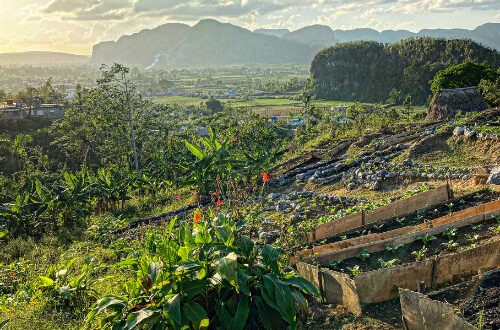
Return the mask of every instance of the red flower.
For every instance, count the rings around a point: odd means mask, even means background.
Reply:
[[[220,195],[219,194],[217,190],[213,192],[212,195],[216,196]]]
[[[201,220],[201,216],[197,213],[195,213],[195,221],[198,225],[200,221]]]
[[[178,201],[181,197],[180,195],[175,195],[175,197]]]
[[[216,206],[219,207],[224,203],[219,199],[217,202]]]
[[[12,271],[11,272],[10,270],[9,275],[14,277],[15,275],[16,277],[16,273]]]
[[[264,172],[266,173],[261,173],[262,177],[262,179],[263,183],[267,183],[269,180],[270,179],[269,172]]]

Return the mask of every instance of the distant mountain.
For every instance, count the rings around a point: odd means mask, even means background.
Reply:
[[[221,23],[215,20],[210,19],[201,21],[192,27],[184,26],[175,26],[179,31],[175,33],[171,31],[172,27],[170,23],[154,29],[142,31],[134,35],[120,38],[117,42],[105,42],[94,46],[91,62],[95,64],[118,62],[129,65],[142,65],[147,67],[168,65],[173,66],[196,66],[259,63],[308,63],[320,48],[309,45],[304,45],[295,41],[255,32],[227,23]]]
[[[380,32],[372,29],[334,30],[327,26],[314,25],[290,32],[285,29],[260,29],[252,31],[227,23],[221,23],[215,20],[210,19],[201,21],[192,27],[184,24],[165,24],[153,29],[141,31],[131,35],[123,36],[116,41],[103,42],[94,46],[91,63],[98,65],[105,63],[109,64],[114,62],[151,68],[157,66],[196,66],[259,63],[309,63],[318,51],[335,43],[362,40],[374,41],[384,43],[395,43],[411,37],[443,37],[448,39],[467,38],[494,49],[500,50],[500,23],[488,23],[480,26],[473,30],[457,29],[425,29],[417,33],[404,30],[388,30]]]
[[[0,54],[0,65],[10,66],[11,65],[17,66],[24,65],[34,65],[38,66],[53,65],[73,65],[86,64],[90,61],[88,56],[46,51],[30,51],[26,52],[4,53]]]
[[[165,24],[153,29],[147,29],[131,35],[123,36],[116,41],[103,42],[94,46],[92,55],[91,62],[99,65],[104,63],[109,64],[114,62],[129,65],[156,65],[161,57],[165,55],[179,43],[190,29],[189,25],[174,23]]]
[[[311,25],[292,32],[288,33],[283,36],[284,39],[292,40],[303,43],[321,47],[321,48],[333,45],[335,41],[334,35],[334,31],[328,26],[322,25]]]
[[[287,29],[258,29],[253,31],[253,32],[258,33],[274,36],[278,37],[282,37],[288,33],[291,32]]]
[[[500,50],[500,23],[488,23],[477,27],[475,30],[457,29],[425,29],[421,30],[417,33],[405,30],[386,30],[381,32],[371,29],[335,30],[334,31],[336,41],[341,42],[358,41],[362,40],[375,41],[383,43],[395,43],[410,37],[442,37],[448,39],[470,39],[491,48]]]

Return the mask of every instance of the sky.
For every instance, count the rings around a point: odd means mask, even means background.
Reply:
[[[101,41],[116,40],[121,36],[170,22],[180,22],[193,25],[201,19],[212,18],[222,22],[227,22],[253,30],[259,28],[285,28],[293,30],[312,24],[328,25],[333,29],[371,28],[381,31],[388,29],[403,29],[415,31],[425,28],[462,28],[471,29],[488,22],[500,23],[500,0],[350,0],[159,0],[0,0],[0,53],[37,50],[56,51],[78,54],[91,55],[92,46]]]

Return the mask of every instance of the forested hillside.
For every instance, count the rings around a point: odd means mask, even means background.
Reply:
[[[394,44],[386,45],[371,41],[362,41],[338,44],[334,46],[323,50],[316,55],[311,65],[311,73],[316,83],[316,94],[317,98],[351,100],[375,102],[384,101],[388,99],[390,91],[394,89],[404,95],[411,95],[413,102],[417,104],[424,104],[430,95],[429,82],[437,72],[453,64],[467,60],[486,63],[494,68],[498,68],[500,64],[500,55],[498,51],[487,48],[471,40],[459,39],[449,40],[426,37],[424,38],[410,38]]]

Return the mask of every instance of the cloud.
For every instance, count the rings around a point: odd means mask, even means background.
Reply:
[[[61,19],[70,20],[117,20],[126,18],[130,13],[132,6],[131,0],[52,0],[48,5],[41,10],[42,13],[47,14],[60,15]]]

